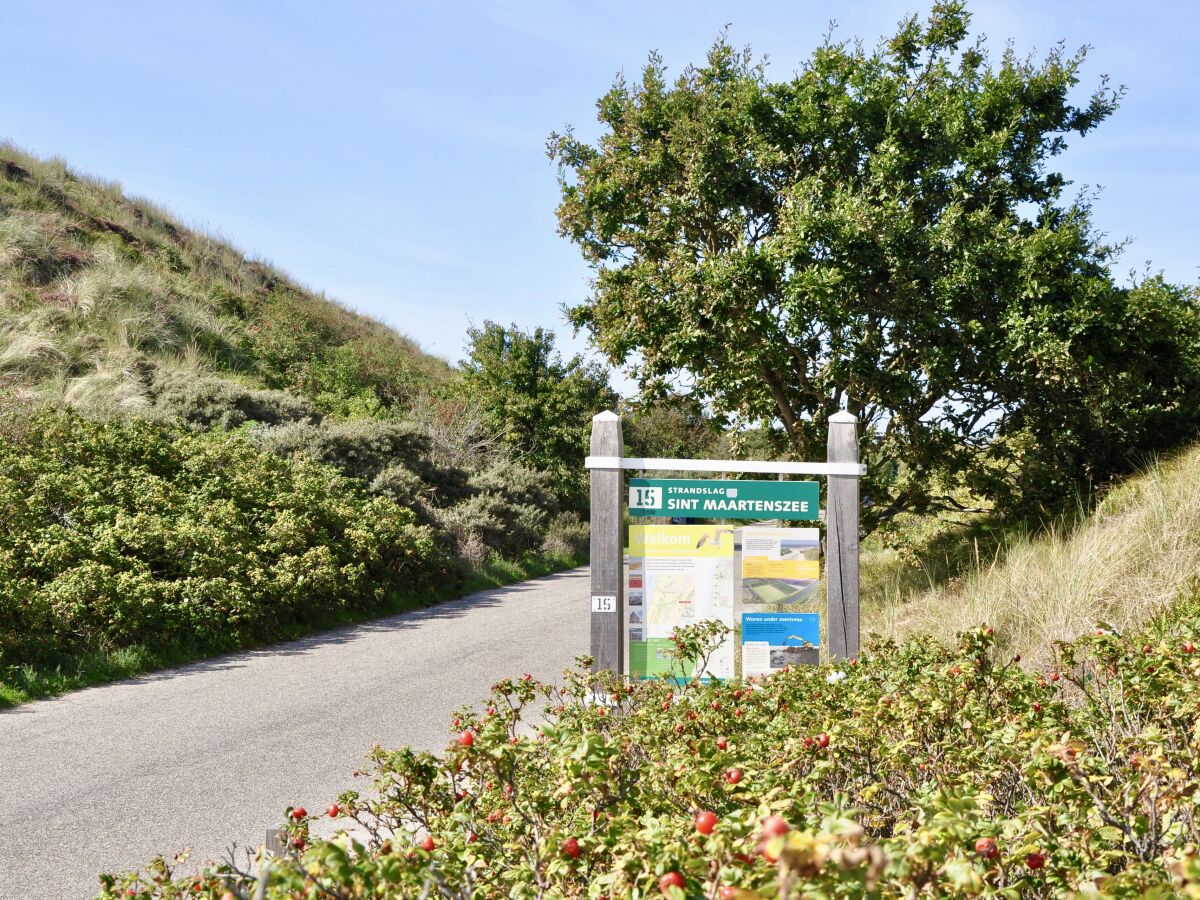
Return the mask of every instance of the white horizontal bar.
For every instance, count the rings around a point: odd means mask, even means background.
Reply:
[[[585,468],[592,469],[650,470],[731,473],[793,474],[860,476],[866,475],[866,465],[857,463],[834,463],[745,460],[722,460],[586,456]]]

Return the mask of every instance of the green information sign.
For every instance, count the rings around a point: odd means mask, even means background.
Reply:
[[[772,518],[788,520],[813,520],[818,518],[819,502],[819,484],[814,482],[744,480],[659,479],[634,478],[629,481],[629,513],[634,516],[656,516],[710,518]]]

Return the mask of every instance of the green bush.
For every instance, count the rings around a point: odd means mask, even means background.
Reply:
[[[513,558],[538,550],[543,544],[549,522],[560,511],[554,491],[552,476],[503,459],[470,477],[471,495],[452,507],[437,511],[437,521],[449,533],[460,553],[472,562],[477,562],[478,548],[485,547],[505,557]]]
[[[289,808],[283,857],[259,856],[263,879],[228,864],[175,882],[161,859],[144,875],[103,876],[104,897],[270,897],[589,897],[754,898],[1200,896],[1200,731],[1200,616],[1194,603],[1143,632],[1123,638],[1106,628],[1057,649],[1056,669],[1039,673],[997,656],[991,628],[972,629],[953,650],[930,639],[875,644],[860,660],[792,669],[758,681],[710,684],[682,679],[634,683],[581,670],[569,673],[561,687],[522,678],[497,683],[484,711],[462,710],[453,723],[449,747],[442,754],[375,748],[371,790],[344,792],[325,814]],[[676,631],[678,661],[711,651],[715,629],[703,625]],[[309,824],[328,815],[357,835],[315,840]]]
[[[396,606],[406,596],[428,596],[452,582],[453,562],[428,528],[415,523],[412,513],[381,497],[370,497],[362,484],[304,457],[286,460],[261,452],[241,437],[179,433],[137,420],[94,422],[64,411],[41,411],[26,419],[4,418],[0,454],[0,667],[67,664],[85,654],[141,645],[159,651],[218,652],[285,637],[297,631]]]
[[[590,537],[590,523],[581,520],[578,514],[572,511],[566,511],[555,516],[546,529],[546,533],[542,545],[542,551],[551,556],[572,559],[583,559],[588,552]]]
[[[322,416],[312,404],[303,398],[283,391],[253,389],[225,378],[197,376],[193,373],[168,371],[155,376],[150,394],[154,408],[166,418],[176,419],[197,429],[221,428],[232,429],[249,422],[271,425],[298,422],[318,422]]]
[[[346,475],[366,481],[372,490],[412,509],[427,518],[429,507],[450,505],[473,493],[467,472],[455,466],[434,464],[430,458],[430,438],[419,425],[392,419],[355,419],[342,422],[298,423],[255,431],[255,442],[263,449],[285,458],[297,453],[334,466]]]
[[[334,466],[347,475],[363,479],[373,479],[385,469],[398,462],[411,467],[418,466],[428,453],[428,442],[421,430],[405,422],[391,420],[358,419],[349,421],[322,424],[296,423],[277,428],[259,430],[254,436],[258,447],[285,458],[298,453]]]

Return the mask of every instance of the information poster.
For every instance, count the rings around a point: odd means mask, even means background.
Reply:
[[[734,627],[734,532],[731,528],[714,525],[655,525],[630,527],[627,617],[630,674],[636,678],[671,674],[673,661],[668,651],[674,647],[670,639],[673,628],[715,619]],[[690,674],[725,679],[733,677],[734,651],[732,640],[728,639],[710,657],[706,671]]]
[[[789,665],[814,664],[819,663],[819,615],[815,613],[742,613],[742,676],[764,675],[781,670]]]
[[[742,603],[751,605],[796,603],[808,599],[818,588],[820,551],[819,530],[815,528],[783,528],[747,527],[742,530]]]

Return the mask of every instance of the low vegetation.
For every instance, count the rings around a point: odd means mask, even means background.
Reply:
[[[462,475],[455,493],[444,499],[414,490],[386,496],[402,477],[393,471],[384,488],[318,460],[319,453],[266,453],[248,434],[196,433],[134,418],[94,421],[54,408],[0,418],[0,658],[6,665],[0,698],[9,702],[170,662],[221,653],[416,605],[427,604],[495,578],[510,580],[577,560],[587,535],[580,525],[559,519],[553,539],[546,534],[557,507],[536,473],[514,466]],[[406,452],[419,463],[421,442],[410,433]],[[367,423],[379,438],[383,423]],[[527,521],[524,531],[506,525]]]
[[[618,897],[731,898],[974,896],[1173,896],[1200,893],[1199,765],[1200,603],[1193,596],[1137,634],[1102,629],[1055,647],[1052,667],[1032,672],[998,650],[990,626],[965,632],[954,648],[928,638],[875,644],[861,659],[818,667],[799,667],[757,682],[716,684],[667,680],[633,683],[581,670],[568,673],[561,688],[522,677],[497,683],[485,709],[460,711],[441,755],[378,748],[371,754],[372,788],[335,797],[327,811],[287,809],[284,857],[258,856],[258,874],[238,870],[235,861],[174,881],[162,859],[141,875],[105,876],[103,897]],[[714,646],[703,625],[677,631],[678,658],[689,659]],[[309,827],[326,815],[348,832],[327,841],[314,838]]]

